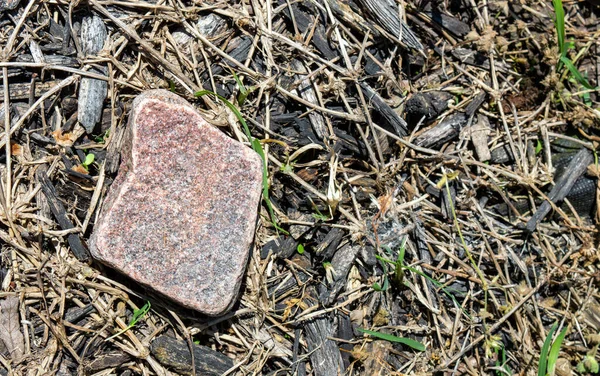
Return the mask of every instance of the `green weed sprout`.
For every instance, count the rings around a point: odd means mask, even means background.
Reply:
[[[316,212],[317,213],[312,213],[312,216],[315,220],[325,222],[333,218],[331,218],[324,214],[319,210],[317,206],[310,197],[308,197],[313,207],[313,208]]]
[[[82,163],[82,166],[87,170],[89,170],[89,166],[92,165],[95,159],[95,155],[91,153],[90,153],[86,155],[85,159]]]
[[[558,323],[555,323],[551,328],[545,340],[541,351],[538,369],[538,376],[546,376],[548,375],[553,376],[555,373],[556,365],[561,345],[566,335],[567,327],[563,328],[554,341],[552,341],[553,335],[558,327]]]
[[[555,14],[555,18],[554,22],[557,33],[557,38],[560,56],[556,69],[559,73],[563,67],[566,67],[573,77],[583,86],[588,89],[595,90],[583,76],[578,70],[571,60],[567,56],[567,52],[569,48],[569,44],[565,43],[565,14],[562,2],[562,0],[552,0],[552,2]]]
[[[389,287],[389,281],[387,276],[388,272],[386,261],[387,262],[394,264],[391,260],[387,260],[377,255],[376,256],[377,258],[380,262],[382,266],[384,273],[384,279],[383,286],[382,286],[378,283],[377,282],[373,283],[372,288],[376,291],[381,292],[386,291]]]
[[[407,284],[404,280],[404,270],[412,272],[428,280],[448,296],[463,313],[472,321],[472,318],[451,292],[443,286],[443,284],[417,269],[404,264],[405,246],[407,238],[405,238],[399,251],[396,261],[393,261],[377,255],[375,256],[382,264],[384,271],[385,278],[383,288],[376,283],[373,284],[373,289],[377,291],[386,291],[389,285],[387,274],[387,270],[386,263],[394,266],[394,275],[393,282],[399,287],[403,285],[406,286]],[[391,249],[387,246],[381,247],[391,254]]]
[[[105,339],[105,341],[108,341],[124,333],[135,326],[140,319],[141,319],[149,312],[151,305],[149,301],[147,301],[140,309],[134,310],[133,316],[126,328],[111,336]]]
[[[600,366],[598,362],[595,358],[598,349],[598,345],[596,345],[593,350],[586,354],[583,360],[579,362],[576,368],[577,372],[584,374],[591,373],[598,373],[600,370]]]
[[[94,136],[94,140],[96,143],[103,144],[105,143],[110,134],[110,129],[107,129],[104,134],[96,136]]]
[[[504,345],[501,341],[500,344],[500,348],[494,351],[497,355],[496,367],[500,370],[495,371],[497,375],[512,375],[513,373],[507,363],[507,357]]]
[[[237,99],[238,104],[241,106],[245,101],[248,96],[255,88],[251,88],[251,89],[246,88],[237,74],[230,68],[230,70],[237,84],[239,89],[239,93]]]

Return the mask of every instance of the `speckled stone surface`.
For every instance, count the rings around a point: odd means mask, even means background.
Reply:
[[[129,133],[122,152],[122,160],[118,175],[109,190],[89,244],[92,255],[97,259],[184,306],[212,316],[219,315],[231,308],[237,296],[253,239],[261,191],[262,165],[260,157],[250,148],[230,138],[204,121],[198,112],[185,100],[165,90],[152,90],[142,94],[134,100],[128,126]]]

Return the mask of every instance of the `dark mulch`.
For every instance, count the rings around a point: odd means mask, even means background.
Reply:
[[[0,374],[268,374],[327,375],[350,374],[535,374],[544,362],[543,344],[550,333],[565,333],[557,358],[550,361],[561,375],[584,373],[595,358],[600,327],[598,296],[598,145],[600,135],[598,42],[599,12],[597,0],[565,3],[566,37],[563,61],[551,2],[400,1],[332,0],[309,2],[281,1],[24,1],[0,1],[2,92],[0,151],[0,238],[2,243],[0,309]],[[235,114],[213,95],[193,96],[200,90],[214,91],[236,105],[267,155],[272,216],[264,201],[246,279],[238,304],[225,316],[212,319],[178,307],[90,260],[86,246],[105,194],[117,172],[122,137],[132,98],[149,88],[167,88],[194,102],[210,122],[238,141],[249,142]],[[126,332],[133,315],[148,302],[152,308]]]

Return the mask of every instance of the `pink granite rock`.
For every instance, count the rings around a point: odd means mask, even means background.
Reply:
[[[185,100],[165,90],[153,90],[143,93],[134,100],[128,126],[129,135],[122,151],[122,160],[118,175],[110,188],[90,241],[90,251],[95,258],[186,307],[194,309],[208,315],[221,315],[233,305],[242,280],[254,234],[261,191],[262,173],[262,160],[253,150],[230,138],[204,121],[198,112]]]

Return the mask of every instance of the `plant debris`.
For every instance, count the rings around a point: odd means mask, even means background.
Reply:
[[[600,334],[599,251],[600,196],[598,154],[600,135],[598,0],[570,2],[333,0],[313,1],[91,1],[83,2],[51,1],[0,1],[1,80],[0,85],[0,282],[0,374],[113,374],[122,375],[211,374],[319,375],[410,374],[582,374],[598,370]],[[264,159],[263,194],[255,237],[239,297],[229,312],[212,318],[182,307],[90,258],[87,245],[120,167],[133,98],[150,89],[166,89],[188,100],[217,131],[254,149]],[[178,159],[186,162],[194,150],[179,151]],[[194,169],[194,160],[181,165],[182,169]]]

